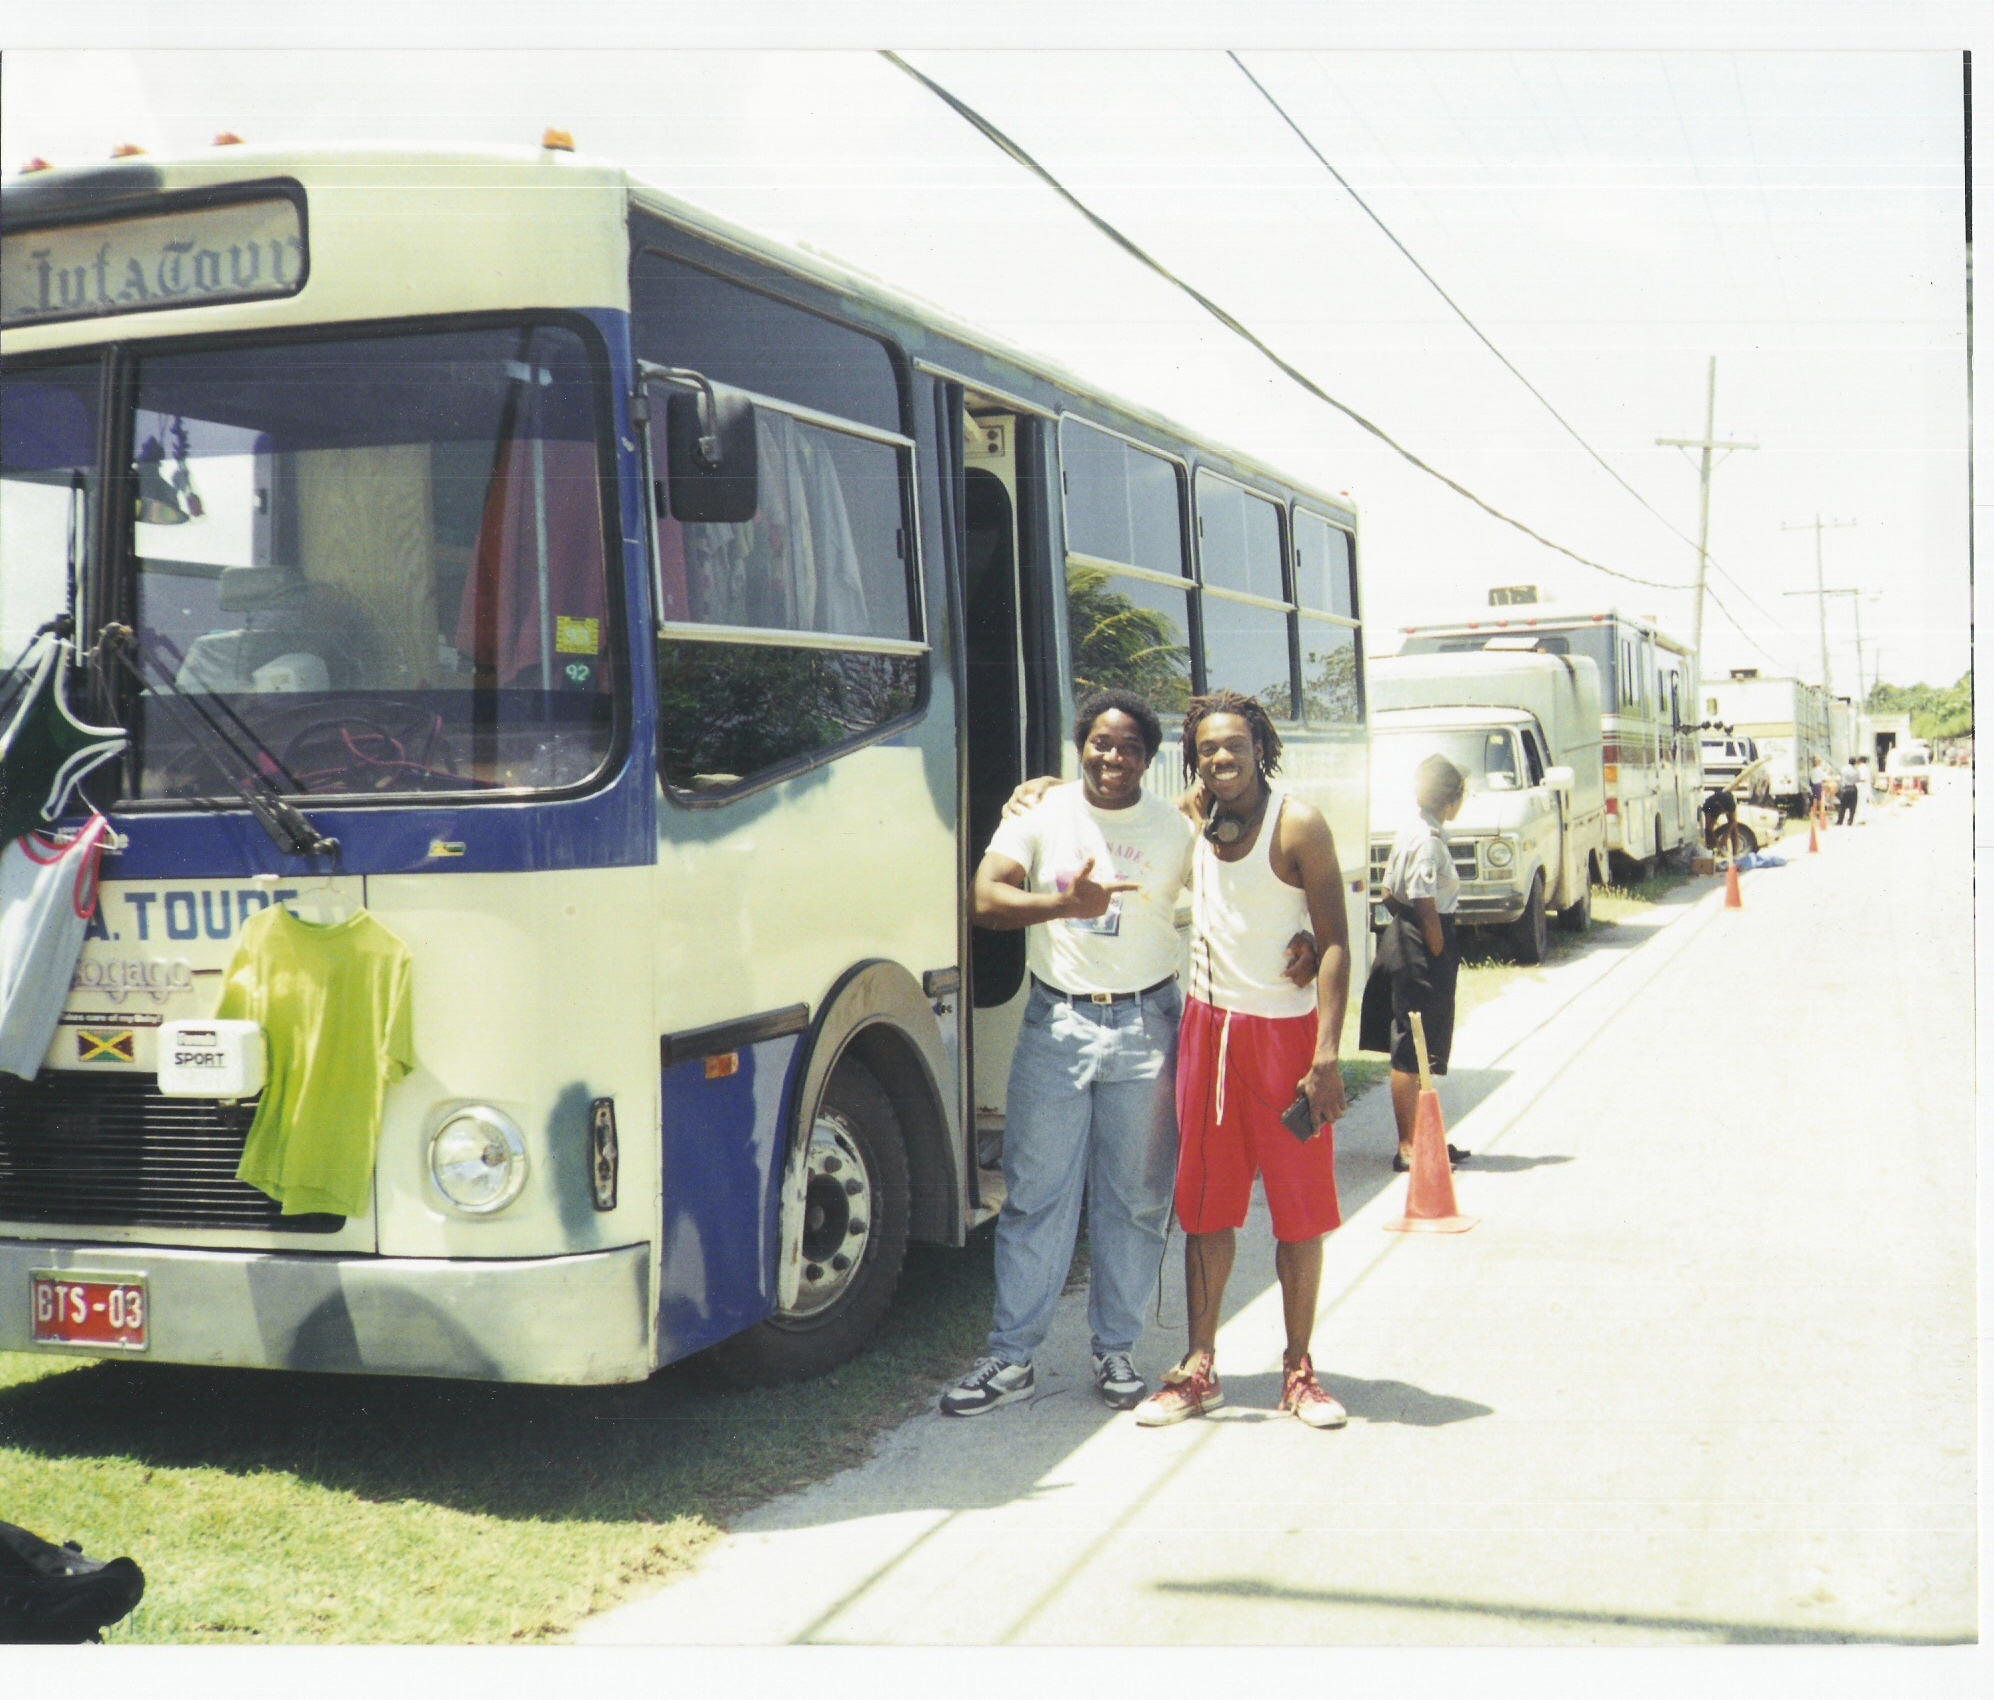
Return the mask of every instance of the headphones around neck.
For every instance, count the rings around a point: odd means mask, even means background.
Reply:
[[[1230,846],[1240,841],[1257,825],[1266,812],[1269,794],[1263,781],[1260,804],[1251,816],[1243,816],[1220,811],[1215,798],[1203,829],[1203,836],[1212,843],[1224,846]]]

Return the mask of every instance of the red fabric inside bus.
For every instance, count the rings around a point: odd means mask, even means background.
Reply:
[[[657,520],[660,588],[659,618],[668,621],[691,621],[683,529],[680,522],[668,517]]]
[[[487,499],[459,616],[456,647],[501,685],[540,683],[542,633],[538,586],[539,535],[535,512],[535,444],[516,440],[501,447]],[[556,629],[553,689],[564,659],[584,654],[582,635],[593,621],[594,689],[608,690],[606,598],[600,485],[593,443],[546,441],[544,447],[547,571],[550,611]]]

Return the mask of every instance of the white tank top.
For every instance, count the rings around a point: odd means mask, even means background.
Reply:
[[[1196,843],[1192,889],[1191,995],[1216,1008],[1260,1017],[1287,1018],[1316,1014],[1317,1000],[1313,987],[1298,987],[1283,976],[1287,944],[1296,932],[1313,933],[1304,892],[1280,879],[1273,870],[1272,857],[1284,794],[1272,786],[1258,838],[1246,857],[1230,864],[1219,859],[1212,844],[1201,833]]]
[[[58,846],[30,832],[0,851],[0,1068],[26,1079],[34,1079],[54,1037],[82,947],[87,922],[97,903],[97,868],[107,821],[99,814],[66,846]]]

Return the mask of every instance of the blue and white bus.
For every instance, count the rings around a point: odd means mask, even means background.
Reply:
[[[1366,766],[1354,510],[826,263],[742,231],[574,153],[555,135],[510,155],[252,151],[34,172],[9,183],[0,213],[0,641],[10,659],[51,615],[74,615],[77,712],[128,728],[130,748],[90,782],[118,837],[54,1044],[33,1081],[0,1075],[0,1349],[138,1354],[157,1361],[577,1383],[629,1380],[702,1350],[747,1381],[816,1374],[860,1350],[889,1305],[909,1239],[955,1246],[997,1207],[1003,1081],[1023,993],[1022,937],[971,931],[966,888],[1004,798],[1021,776],[1065,767],[1075,694],[1109,683],[1141,688],[1168,713],[1216,684],[1258,691],[1282,720],[1291,776],[1346,845],[1352,938],[1362,939]],[[293,1216],[235,1177],[253,1104],[159,1092],[161,1025],[210,1018],[244,925],[267,904],[323,889],[361,905],[411,953],[415,1067],[387,1089],[366,1210]],[[115,1299],[122,1323],[64,1321]]]

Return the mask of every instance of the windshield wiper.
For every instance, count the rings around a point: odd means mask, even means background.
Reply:
[[[302,794],[302,787],[279,759],[224,701],[212,699],[248,740],[250,751],[237,744],[203,700],[205,693],[181,692],[156,656],[145,649],[129,626],[107,625],[99,636],[98,651],[122,665],[142,691],[150,688],[195,744],[205,744],[212,756],[218,746],[231,760],[220,764],[243,803],[281,851],[293,857],[337,856],[339,841],[322,833],[279,791],[270,773],[282,774]],[[150,687],[139,663],[150,665],[159,683]],[[199,722],[182,712],[181,703],[192,709]]]

